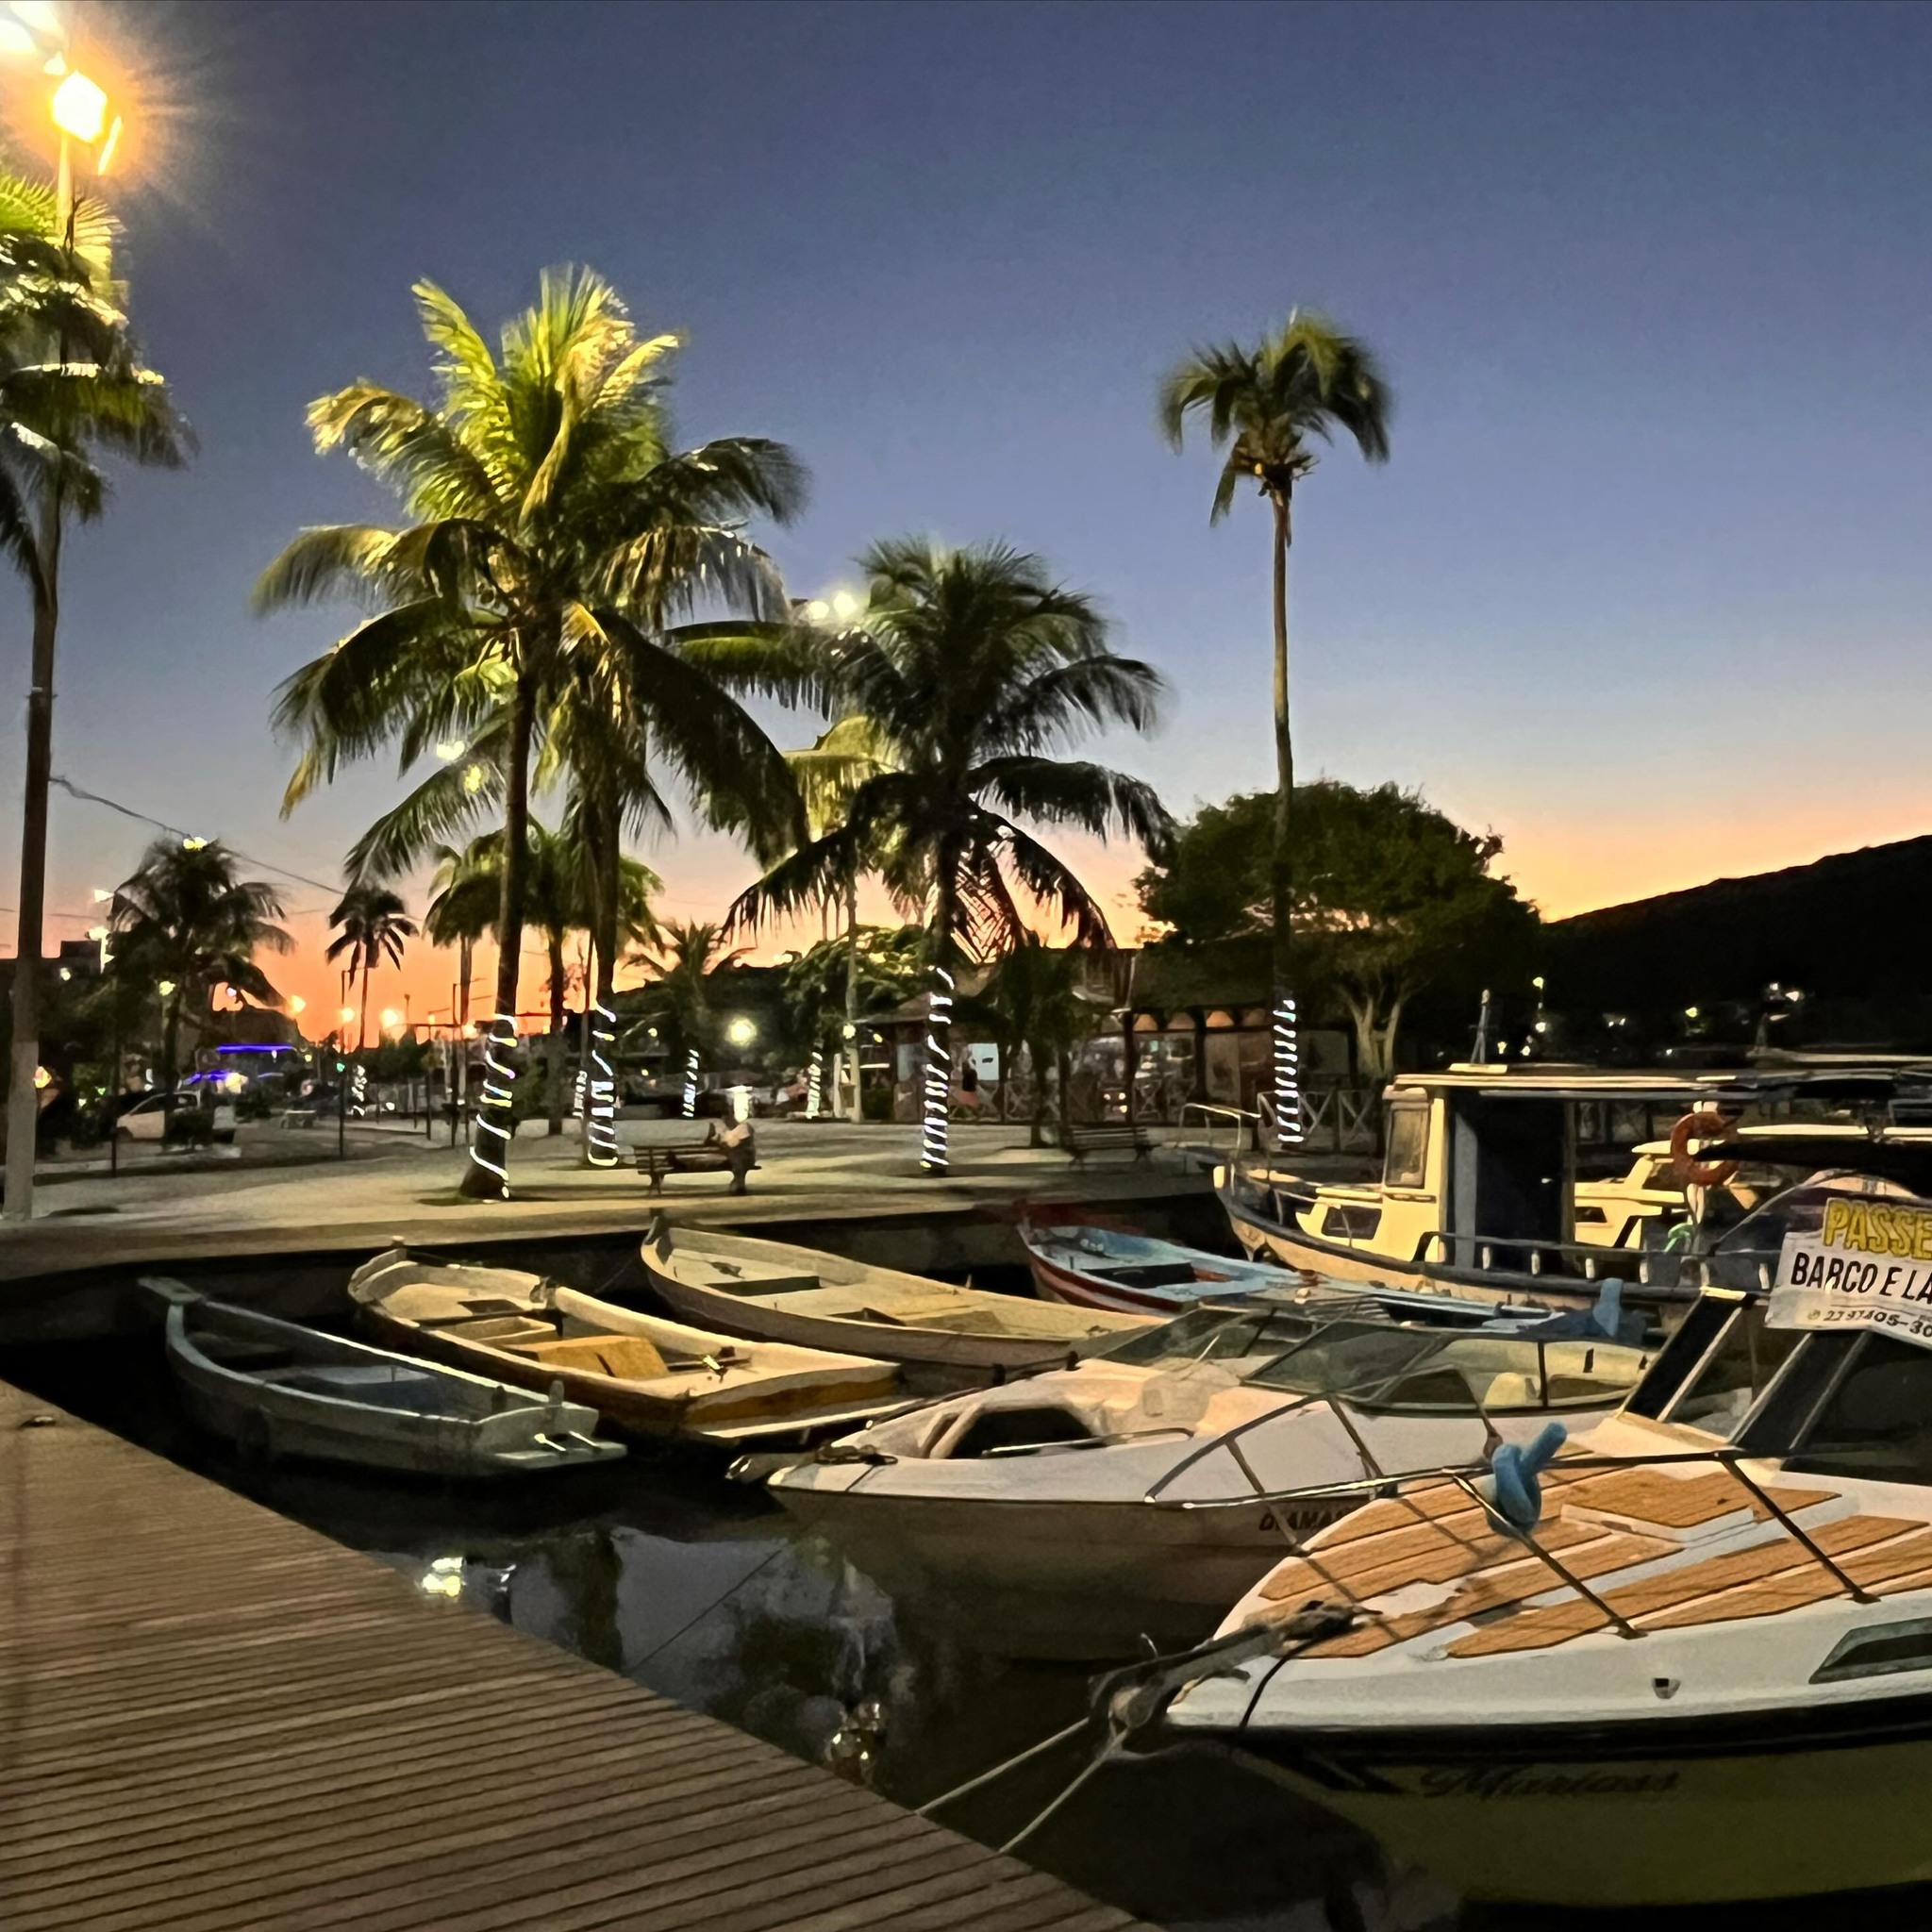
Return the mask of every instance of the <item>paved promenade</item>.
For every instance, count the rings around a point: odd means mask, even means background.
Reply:
[[[641,1228],[660,1205],[673,1218],[721,1225],[827,1217],[958,1213],[1008,1204],[1028,1194],[1119,1201],[1208,1190],[1208,1177],[1169,1146],[1138,1162],[1099,1156],[1079,1167],[1058,1149],[1028,1149],[1025,1127],[974,1124],[955,1129],[953,1168],[942,1180],[921,1173],[915,1127],[775,1122],[758,1124],[759,1165],[743,1198],[730,1197],[723,1175],[674,1176],[657,1199],[631,1164],[602,1172],[580,1167],[575,1138],[525,1134],[514,1147],[512,1201],[476,1204],[457,1193],[466,1152],[400,1134],[380,1142],[365,1138],[355,1158],[305,1165],[229,1163],[195,1171],[143,1169],[62,1179],[40,1189],[32,1224],[0,1226],[0,1281],[122,1263],[241,1254],[371,1248],[397,1237],[424,1246],[503,1237],[588,1234]],[[689,1123],[625,1123],[632,1140],[691,1138]]]

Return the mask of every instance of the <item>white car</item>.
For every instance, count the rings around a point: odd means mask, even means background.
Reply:
[[[169,1095],[155,1092],[120,1116],[115,1126],[116,1137],[126,1141],[160,1142],[164,1137]],[[173,1096],[176,1111],[202,1111],[211,1114],[213,1137],[219,1141],[231,1142],[236,1135],[237,1112],[232,1101],[201,1089],[184,1089]]]

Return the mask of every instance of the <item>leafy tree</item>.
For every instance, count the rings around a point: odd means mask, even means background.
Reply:
[[[325,951],[331,963],[346,956],[351,979],[359,972],[362,990],[358,1013],[358,1052],[365,1049],[371,972],[377,961],[400,966],[407,941],[417,934],[416,924],[408,917],[403,898],[390,889],[366,880],[356,880],[348,887],[328,921],[339,932]]]
[[[702,604],[741,608],[766,622],[785,614],[774,567],[739,526],[754,510],[785,520],[803,501],[803,472],[782,444],[737,438],[673,453],[660,390],[675,336],[641,339],[610,285],[581,270],[545,273],[537,304],[508,327],[494,353],[451,297],[427,282],[416,286],[419,320],[435,354],[439,401],[432,407],[363,380],[314,404],[308,415],[319,451],[342,447],[402,499],[408,527],[334,526],[303,533],[263,575],[256,597],[263,609],[344,592],[377,604],[377,613],[281,687],[275,723],[305,746],[284,805],[291,807],[346,761],[397,744],[405,770],[434,746],[458,749],[357,848],[365,869],[385,876],[469,827],[481,808],[500,799],[506,833],[498,914],[497,1057],[513,1048],[525,896],[533,751],[541,750],[575,785],[598,887],[598,981],[608,991],[617,959],[619,843],[625,822],[663,813],[645,755],[665,763],[702,798],[713,789],[753,797],[761,814],[795,809],[795,793],[778,753],[718,678],[677,649],[666,627]],[[494,1082],[478,1115],[464,1192],[489,1197],[508,1191],[509,1089]]]
[[[789,959],[783,969],[786,1008],[795,1042],[808,1055],[848,1024],[854,1028],[850,1053],[853,1067],[854,1119],[859,1117],[857,1028],[861,1017],[891,1009],[914,995],[922,982],[924,936],[916,924],[891,929],[855,924],[840,935],[824,941]]]
[[[125,310],[125,291],[111,280],[109,258],[117,229],[99,203],[84,199],[63,210],[53,187],[0,170],[0,547],[25,583],[32,613],[25,822],[11,1009],[7,1215],[21,1220],[31,1214],[38,1067],[47,819],[63,535],[69,522],[97,520],[109,493],[101,459],[110,455],[148,465],[179,466],[192,442],[161,379],[142,364]]]
[[[164,836],[149,844],[136,872],[117,889],[109,907],[109,925],[114,934],[109,973],[119,984],[156,989],[161,1001],[163,1084],[171,1093],[177,1080],[179,1032],[184,1016],[205,1024],[216,987],[226,985],[259,1004],[278,1004],[280,996],[255,959],[258,952],[289,953],[294,941],[275,922],[283,914],[279,894],[269,883],[238,878],[235,858],[220,841],[186,841]]]
[[[1392,398],[1371,350],[1313,311],[1295,310],[1284,325],[1250,349],[1236,343],[1197,348],[1162,384],[1158,404],[1159,425],[1174,449],[1181,449],[1190,417],[1203,418],[1211,446],[1226,453],[1215,490],[1209,520],[1218,523],[1227,514],[1240,482],[1251,477],[1271,509],[1273,532],[1274,709],[1277,776],[1271,842],[1274,870],[1271,877],[1273,971],[1277,1036],[1293,1030],[1295,858],[1300,848],[1291,825],[1295,796],[1289,682],[1288,566],[1294,489],[1319,460],[1312,444],[1344,430],[1372,463],[1387,460]],[[1274,1072],[1276,1118],[1286,1140],[1300,1139],[1291,1064],[1278,1057]]]
[[[1415,793],[1391,783],[1366,790],[1324,779],[1297,789],[1294,804],[1297,944],[1307,982],[1344,1006],[1355,1027],[1360,1073],[1381,1079],[1393,1069],[1397,1036],[1406,1007],[1430,986],[1475,987],[1526,968],[1536,918],[1507,879],[1491,874],[1503,841],[1461,827]],[[1209,941],[1268,931],[1273,911],[1274,801],[1270,794],[1241,794],[1203,809],[1180,828],[1168,858],[1143,872],[1137,883],[1148,915],[1172,925],[1180,941]]]
[[[854,786],[841,823],[779,861],[734,903],[727,923],[750,927],[823,904],[874,864],[903,908],[923,914],[928,969],[990,958],[1023,942],[1029,929],[1020,901],[1046,908],[1089,945],[1111,941],[1105,912],[1070,868],[1021,823],[1071,826],[1103,839],[1120,832],[1159,849],[1170,821],[1150,786],[1113,769],[1049,755],[1082,729],[1122,723],[1141,731],[1152,727],[1160,680],[1150,666],[1109,651],[1105,622],[1090,598],[1054,584],[1041,559],[998,543],[948,551],[922,538],[877,542],[858,560],[870,582],[867,608],[856,630],[824,643],[819,681],[835,713],[869,719],[879,764]],[[942,1140],[927,1164],[944,1166]]]

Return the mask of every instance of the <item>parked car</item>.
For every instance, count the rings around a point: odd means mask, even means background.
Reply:
[[[209,1116],[211,1138],[224,1143],[234,1141],[238,1113],[231,1094],[203,1085],[178,1089],[173,1097],[175,1113],[197,1112]],[[165,1136],[170,1096],[159,1092],[147,1096],[121,1113],[115,1124],[116,1137],[125,1141],[160,1142]]]

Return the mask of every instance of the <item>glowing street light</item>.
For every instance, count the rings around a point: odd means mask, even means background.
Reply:
[[[757,1024],[749,1018],[744,1016],[737,1016],[728,1023],[725,1031],[726,1040],[735,1046],[743,1047],[750,1045],[758,1036]]]
[[[286,1003],[286,1009],[292,1016],[299,1016],[306,1008],[307,1002],[300,994],[294,994],[290,996]]]
[[[395,1008],[384,1008],[380,1016],[380,1024],[385,1033],[399,1034],[403,1026],[403,1015]]]

